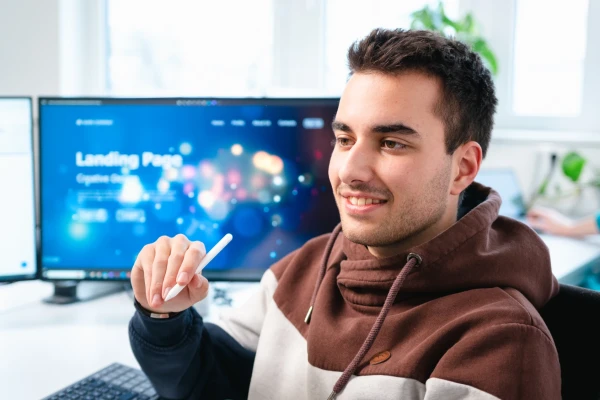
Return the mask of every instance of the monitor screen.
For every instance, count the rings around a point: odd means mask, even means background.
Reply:
[[[43,279],[128,279],[131,268],[141,248],[163,235],[174,236],[181,233],[190,239],[202,241],[209,251],[227,232],[233,234],[233,241],[204,269],[204,275],[213,280],[258,280],[269,266],[313,237],[331,231],[340,220],[328,179],[328,165],[332,147],[331,123],[337,110],[338,99],[86,99],[40,98],[41,269]]]
[[[32,137],[32,103],[30,98],[12,98],[0,97],[0,185],[2,189],[0,199],[0,281],[12,281],[36,278],[37,267],[36,258],[36,245],[34,187],[34,171]]]
[[[526,214],[526,207],[523,199],[523,195],[516,177],[514,171],[510,169],[499,168],[497,169],[481,169],[475,179],[475,181],[492,188],[498,192],[503,200],[499,212],[500,215],[506,216],[515,219],[523,219]]]

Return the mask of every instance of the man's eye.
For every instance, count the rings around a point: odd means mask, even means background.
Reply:
[[[407,146],[403,144],[392,140],[384,140],[382,143],[383,147],[384,147],[387,149],[391,149],[395,150],[402,149],[406,147]]]
[[[341,147],[345,147],[350,145],[350,139],[342,137],[341,137],[334,139],[332,142],[333,145],[337,145]]]

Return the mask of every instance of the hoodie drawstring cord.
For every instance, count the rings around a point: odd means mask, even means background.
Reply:
[[[304,323],[309,324],[313,309],[314,304],[317,296],[318,290],[321,284],[326,272],[328,259],[331,252],[334,244],[342,228],[341,223],[334,228],[331,234],[326,246],[321,262],[319,273],[317,280],[310,303],[310,306],[305,318]]]
[[[363,343],[360,349],[350,364],[346,368],[334,386],[333,390],[327,400],[334,400],[339,393],[344,389],[352,375],[365,355],[370,349],[376,338],[389,311],[391,308],[400,289],[408,275],[414,267],[422,263],[422,259],[418,254],[410,253],[407,257],[407,262],[394,281],[381,310],[369,334]],[[312,304],[314,304],[314,294]]]

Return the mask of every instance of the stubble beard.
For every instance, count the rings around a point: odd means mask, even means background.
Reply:
[[[345,236],[352,242],[369,247],[384,247],[398,244],[420,234],[435,225],[444,216],[447,206],[448,186],[450,171],[449,167],[439,172],[430,182],[425,185],[426,190],[420,195],[411,196],[410,198],[394,199],[395,202],[401,201],[401,206],[383,216],[379,217],[381,221],[374,223],[361,223],[361,219],[341,214],[342,229]],[[389,207],[393,204],[386,203],[383,207]]]

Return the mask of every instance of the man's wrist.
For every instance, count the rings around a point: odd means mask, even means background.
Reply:
[[[144,307],[139,303],[134,296],[134,306],[137,311],[148,317],[155,319],[168,319],[173,318],[182,313],[184,311],[178,312],[159,312],[154,310],[150,310]]]

